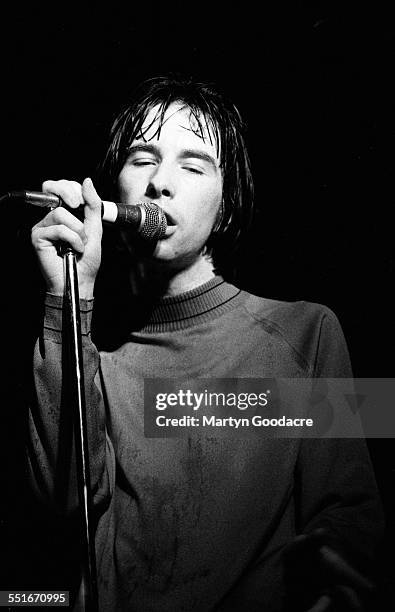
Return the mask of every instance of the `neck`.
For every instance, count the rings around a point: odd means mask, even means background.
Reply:
[[[130,279],[133,291],[136,295],[149,295],[156,298],[170,296],[175,296],[193,289],[205,283],[215,276],[212,260],[205,256],[201,256],[186,268],[180,269],[171,269],[165,264],[151,261],[145,261],[139,264],[138,270],[132,270]]]

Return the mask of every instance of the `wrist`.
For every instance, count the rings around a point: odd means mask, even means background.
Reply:
[[[93,299],[94,295],[94,284],[79,284],[79,298],[88,300]],[[46,293],[56,296],[63,297],[64,293],[63,287],[55,286],[48,284],[46,288]]]
[[[88,284],[80,284],[79,289],[79,298],[82,299],[88,300],[93,299],[94,295],[94,283],[90,283]]]

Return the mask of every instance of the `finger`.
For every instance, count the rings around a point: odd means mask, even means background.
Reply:
[[[82,185],[82,195],[86,204],[85,209],[85,220],[88,224],[89,229],[99,232],[101,236],[102,226],[102,202],[90,178],[86,178]]]
[[[326,533],[324,529],[320,528],[307,534],[303,533],[295,537],[292,541],[286,548],[284,552],[287,558],[292,559],[292,558],[302,554],[307,554],[307,552],[313,552],[318,549],[320,545],[324,544],[326,537]]]
[[[68,227],[64,225],[52,225],[48,227],[35,227],[32,232],[32,241],[37,250],[39,251],[50,246],[55,246],[55,244],[61,241],[65,243],[74,250],[82,254],[84,251],[85,247],[84,243],[79,235]]]
[[[351,586],[364,591],[371,591],[373,588],[373,584],[363,576],[348,563],[346,562],[344,558],[333,549],[328,546],[324,545],[319,548],[320,559],[324,568],[330,571],[330,573],[338,579],[340,579],[343,584]]]
[[[87,242],[87,237],[85,231],[84,224],[70,212],[64,208],[60,207],[55,209],[49,213],[41,220],[34,227],[48,227],[52,225],[64,225],[68,227],[73,231],[79,234],[83,242]]]
[[[310,608],[305,612],[325,612],[329,610],[331,606],[332,602],[331,598],[327,595],[326,594],[322,596],[321,596],[317,602]]]
[[[362,612],[364,608],[363,602],[356,592],[352,589],[343,585],[339,585],[335,587],[334,593],[335,601],[339,601],[342,605],[342,610],[344,607],[351,612]]]
[[[319,565],[325,570],[328,577],[349,586],[366,591],[370,591],[374,588],[371,582],[362,575],[355,569],[333,548],[325,544],[325,531],[318,529],[308,534],[301,534],[295,538],[285,552],[287,558],[294,562],[303,554],[306,558],[308,552],[318,556]]]
[[[46,193],[52,193],[58,195],[66,205],[72,208],[76,208],[84,203],[81,185],[75,181],[70,181],[62,179],[57,181],[49,180],[45,181],[42,185],[42,190]]]

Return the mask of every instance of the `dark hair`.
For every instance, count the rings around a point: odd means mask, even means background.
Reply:
[[[180,102],[190,109],[196,123],[196,133],[203,137],[205,125],[209,128],[209,139],[213,135],[220,161],[223,177],[223,198],[220,214],[206,246],[207,250],[212,256],[216,267],[221,267],[220,261],[229,256],[229,249],[234,249],[251,221],[253,205],[253,184],[249,159],[244,139],[244,124],[236,107],[211,85],[176,76],[154,77],[142,83],[133,96],[133,101],[125,106],[114,121],[110,135],[110,142],[100,170],[106,178],[107,186],[112,198],[117,197],[117,181],[128,154],[128,149],[135,137],[143,137],[142,128],[150,110],[158,105],[158,111],[154,121],[158,120],[158,134],[162,126],[167,109],[173,102]]]

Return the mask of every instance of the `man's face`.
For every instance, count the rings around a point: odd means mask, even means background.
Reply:
[[[214,140],[211,144],[207,128],[203,134],[204,138],[196,134],[197,127],[189,109],[174,103],[168,108],[159,136],[157,120],[150,126],[157,112],[156,107],[148,115],[142,130],[143,138],[136,138],[131,145],[129,155],[119,175],[118,183],[121,201],[127,204],[135,204],[141,202],[154,202],[164,209],[168,223],[166,234],[157,244],[153,257],[157,260],[179,269],[185,268],[202,256],[202,250],[208,239],[215,223],[222,199],[222,176]]]

